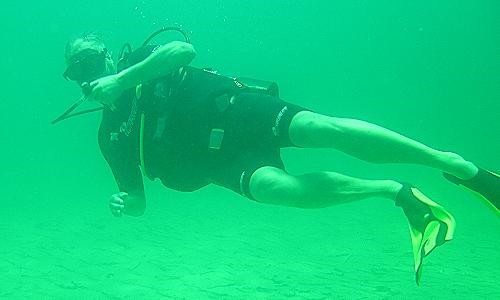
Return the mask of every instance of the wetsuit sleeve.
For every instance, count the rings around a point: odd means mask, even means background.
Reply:
[[[111,134],[101,126],[98,138],[101,152],[111,169],[118,187],[121,192],[127,192],[128,194],[137,196],[144,197],[144,190],[142,174],[134,155],[134,148],[130,145],[126,143],[126,139],[115,141],[111,141],[110,136]]]

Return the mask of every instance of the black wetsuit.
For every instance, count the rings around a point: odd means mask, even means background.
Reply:
[[[182,72],[176,72],[169,76],[143,84],[140,99],[134,103],[135,89],[127,90],[116,102],[117,111],[104,110],[99,133],[99,145],[104,156],[112,170],[120,190],[130,193],[143,194],[140,154],[139,132],[141,124],[140,115],[144,113],[143,153],[145,170],[149,178],[159,178],[166,187],[181,191],[194,191],[210,183],[218,184],[251,198],[248,185],[250,177],[255,170],[263,166],[272,166],[285,169],[280,156],[280,147],[292,146],[288,136],[288,128],[293,116],[298,112],[306,109],[271,96],[258,93],[253,93],[235,83],[234,79],[205,70],[185,66]],[[209,149],[211,131],[215,128],[223,129],[224,133],[220,149]],[[228,103],[221,108],[218,102],[220,98]],[[232,105],[227,102],[234,95]]]

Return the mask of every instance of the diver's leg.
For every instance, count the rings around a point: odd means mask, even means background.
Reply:
[[[464,159],[456,153],[439,151],[385,128],[363,121],[351,119],[331,117],[307,111],[303,111],[296,114],[292,119],[289,130],[290,139],[294,145],[309,148],[334,148],[363,160],[375,163],[407,163],[424,165],[438,169],[462,179],[468,179],[474,177],[479,169],[472,163]]]
[[[253,173],[250,179],[249,188],[251,194],[256,201],[269,204],[302,208],[322,208],[342,203],[360,200],[372,197],[377,197],[389,199],[394,201],[398,193],[402,189],[402,184],[391,180],[366,180],[355,178],[332,172],[318,172],[305,174],[297,176],[293,176],[278,168],[267,166],[258,169]]]
[[[433,249],[452,239],[455,228],[454,217],[438,204],[432,201],[411,185],[403,184],[390,180],[365,180],[351,177],[332,172],[320,172],[310,173],[298,176],[293,176],[278,168],[267,166],[257,169],[250,178],[249,191],[255,200],[262,203],[301,208],[321,208],[343,203],[374,197],[389,199],[395,202],[395,205],[401,207],[409,222],[412,245],[414,256],[417,285],[420,281],[423,258],[430,254]]]

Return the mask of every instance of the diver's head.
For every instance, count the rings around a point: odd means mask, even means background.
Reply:
[[[104,76],[110,75],[116,73],[113,61],[100,37],[97,34],[91,33],[68,42],[66,46],[65,57],[67,67],[63,75],[67,80],[71,80],[76,82],[80,85],[85,82],[90,82]]]

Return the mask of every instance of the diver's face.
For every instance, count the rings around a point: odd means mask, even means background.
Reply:
[[[68,63],[68,66],[63,75],[67,80],[71,80],[76,82],[80,85],[85,82],[91,82],[97,79],[114,73],[114,65],[110,55],[105,48],[101,50],[90,48],[84,48],[73,55]]]

